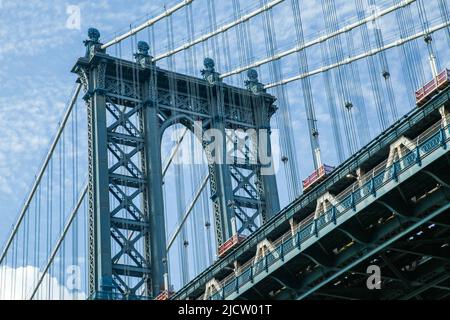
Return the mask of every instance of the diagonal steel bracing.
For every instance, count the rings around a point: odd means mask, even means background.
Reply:
[[[209,178],[215,227],[216,243],[218,247],[236,233],[249,234],[253,232],[272,215],[279,210],[278,198],[274,174],[263,174],[263,165],[256,156],[255,145],[246,145],[248,140],[236,139],[236,143],[244,146],[238,161],[215,147],[216,137],[205,132],[220,132],[225,142],[232,131],[238,129],[242,132],[252,129],[259,142],[269,145],[267,149],[270,155],[270,136],[259,137],[259,129],[269,129],[271,117],[276,110],[273,104],[275,98],[261,90],[249,90],[232,87],[219,81],[213,67],[205,63],[204,79],[189,77],[159,69],[152,62],[145,43],[139,43],[135,62],[118,59],[107,55],[104,49],[111,44],[102,45],[98,42],[99,32],[91,28],[86,45],[86,56],[79,59],[73,70],[83,85],[88,110],[89,166],[88,206],[89,210],[89,294],[91,298],[109,299],[119,297],[131,299],[143,297],[154,297],[168,288],[164,280],[167,270],[164,206],[162,193],[163,177],[166,169],[161,162],[161,140],[165,130],[175,124],[182,124],[200,140],[208,160],[209,174],[202,184],[200,191],[204,188]],[[198,88],[194,94],[186,89],[194,86]],[[192,209],[191,204],[184,216],[187,217]]]

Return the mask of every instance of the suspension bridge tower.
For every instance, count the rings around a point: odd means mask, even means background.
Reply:
[[[212,59],[206,58],[204,62],[203,78],[197,78],[158,68],[149,54],[149,45],[143,41],[138,43],[134,61],[123,60],[107,54],[104,46],[99,42],[100,34],[98,30],[91,28],[88,33],[89,38],[85,42],[86,54],[77,61],[72,71],[77,74],[84,90],[88,116],[88,153],[89,175],[88,196],[89,246],[88,250],[89,266],[89,296],[94,299],[135,298],[139,296],[154,297],[167,288],[167,261],[161,154],[161,141],[164,130],[175,124],[181,124],[196,135],[203,147],[207,159],[217,248],[235,235],[249,235],[280,209],[273,161],[263,163],[255,153],[262,147],[245,147],[246,152],[229,154],[227,139],[231,130],[252,130],[259,145],[264,144],[270,156],[270,134],[260,134],[270,132],[270,118],[276,111],[275,98],[265,92],[255,70],[249,71],[245,89],[230,86],[222,82]]]

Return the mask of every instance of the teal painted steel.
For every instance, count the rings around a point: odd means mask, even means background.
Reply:
[[[167,268],[164,204],[162,193],[161,140],[165,129],[179,122],[193,132],[201,121],[202,142],[208,162],[216,241],[219,247],[236,232],[240,234],[250,234],[279,210],[277,187],[274,174],[266,176],[262,174],[263,166],[259,157],[254,164],[250,159],[251,155],[244,153],[244,164],[227,162],[225,156],[222,162],[213,161],[207,147],[210,142],[203,131],[214,129],[219,130],[225,140],[227,130],[270,129],[270,118],[275,112],[274,97],[266,93],[256,78],[244,89],[230,86],[220,81],[212,59],[205,59],[204,80],[157,68],[148,53],[149,45],[139,41],[134,63],[107,55],[99,41],[100,33],[92,27],[89,31],[89,39],[85,41],[86,55],[78,60],[72,72],[77,73],[84,90],[88,109],[89,165],[89,296],[94,299],[115,299],[118,295],[126,299],[158,296],[165,288],[164,278]],[[235,218],[240,222],[233,231],[232,222]],[[195,93],[189,92],[192,87],[196,88]],[[271,155],[270,144],[266,151]]]
[[[317,219],[304,226],[292,237],[285,235],[282,242],[275,247],[275,251],[270,253],[262,260],[242,270],[239,276],[230,278],[223,284],[224,292],[229,292],[229,287],[235,287],[238,282],[240,295],[271,273],[314,243],[326,234],[361,211],[374,201],[390,191],[399,183],[416,174],[428,165],[447,153],[447,145],[450,138],[450,125],[446,128],[436,127],[433,134],[411,151],[406,154],[391,166],[378,171],[372,179],[360,187],[355,189],[346,196],[336,205],[323,214]],[[238,296],[235,291],[231,292],[227,295],[217,293],[209,298],[214,300],[221,299],[233,299]],[[266,273],[258,265],[266,261]],[[173,299],[183,299],[179,292]],[[252,282],[247,277],[248,273],[252,273]],[[418,152],[420,156],[420,161],[416,161]],[[280,258],[283,251],[283,259]],[[442,136],[446,137],[443,142]]]
[[[273,232],[279,228],[288,224],[289,219],[304,209],[312,206],[317,198],[328,190],[335,184],[346,177],[350,173],[354,172],[357,168],[369,160],[380,151],[387,148],[390,144],[410,130],[414,130],[417,126],[423,126],[423,123],[430,125],[430,117],[434,115],[436,122],[439,107],[450,103],[450,88],[447,88],[421,108],[415,108],[408,114],[391,126],[358,152],[336,168],[331,176],[308,193],[303,195],[289,205],[271,219],[256,232],[249,237],[244,243],[226,256],[204,271],[174,295],[174,299],[184,299],[195,293],[202,291],[207,281],[238,259],[242,255],[262,241]],[[374,177],[365,187],[373,196],[377,196],[377,188],[375,188],[375,184],[380,182]],[[421,158],[416,155],[421,150],[417,149],[415,155],[408,154],[408,156],[414,158],[418,166],[421,166]]]
[[[287,243],[292,243],[296,237],[300,240],[303,250],[340,225],[362,210],[367,207],[368,203],[374,201],[394,188],[398,182],[395,178],[404,180],[416,174],[429,164],[434,162],[437,159],[447,154],[446,145],[450,139],[450,125],[445,130],[441,128],[423,143],[419,147],[421,151],[421,155],[423,167],[416,165],[414,151],[410,152],[400,159],[399,162],[404,163],[404,168],[394,177],[393,170],[394,165],[385,169],[376,176],[374,186],[377,191],[378,195],[373,195],[365,185],[353,192],[340,203],[343,209],[343,211],[337,213],[337,226],[332,224],[335,207],[329,210],[320,217],[302,228],[296,235],[284,239],[282,243],[275,248],[275,252],[270,253],[264,258],[271,260],[264,273],[260,270],[253,272],[255,276],[251,285],[239,278],[243,275],[230,279],[223,287],[235,286],[238,281],[240,284],[240,293],[244,292],[263,279],[269,274],[282,266],[285,262],[280,257],[276,258],[274,254],[279,254],[283,251],[287,252],[285,247]],[[450,203],[417,222],[391,239],[357,260],[349,266],[334,275],[324,282],[303,294],[299,298],[303,298],[327,283],[361,261],[381,250],[394,241],[423,224],[450,207]],[[213,300],[220,299],[233,299],[237,297],[236,293],[231,293],[227,296],[216,295],[210,298]],[[356,202],[355,207],[358,206],[357,210],[353,211],[351,201],[353,193],[362,195]],[[292,245],[289,254],[285,259],[289,260],[301,252],[298,248],[296,251]],[[250,265],[249,268],[257,269],[257,262],[254,266]],[[443,134],[447,135],[443,143],[441,143]],[[386,172],[390,175],[383,179]],[[242,273],[246,273],[249,270],[243,270]],[[305,242],[310,239],[309,243]],[[269,271],[268,266],[271,267]]]

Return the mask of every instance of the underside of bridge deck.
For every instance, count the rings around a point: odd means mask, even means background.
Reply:
[[[411,299],[444,299],[450,297],[450,175],[448,171],[450,159],[448,154],[412,178],[399,185],[395,191],[379,199],[360,213],[322,238],[268,277],[240,295],[237,299],[259,299],[263,298],[284,299]],[[373,275],[369,265],[379,269],[379,282]],[[369,290],[367,282],[378,285]],[[436,172],[446,172],[437,176]]]
[[[238,269],[238,279],[228,281],[233,271],[233,263],[247,266],[253,259],[256,245],[265,239],[275,242],[286,236],[289,231],[289,218],[299,224],[315,210],[317,197],[327,191],[333,194],[338,194],[348,189],[351,183],[346,176],[350,167],[357,165],[369,170],[388,157],[389,145],[402,135],[413,139],[436,123],[440,118],[438,108],[449,103],[449,91],[445,91],[421,109],[416,109],[382,134],[336,170],[329,178],[284,209],[240,246],[206,270],[190,283],[175,294],[174,299],[193,299],[203,295],[206,282],[214,278],[220,281],[223,286],[211,299],[332,299],[336,298],[355,299],[395,299],[416,297],[431,298],[445,297],[448,287],[449,260],[450,220],[449,214],[450,182],[448,143],[441,143],[440,158],[433,158],[425,167],[419,162],[406,179],[402,178],[383,193],[372,192],[370,203],[365,201],[350,219],[321,235],[315,234],[316,238],[311,245],[298,244],[309,239],[308,231],[299,231],[289,245],[287,240],[282,240],[287,251],[298,245],[295,257],[283,259],[276,256],[287,254],[279,251],[270,255],[278,261],[274,267],[269,267],[266,258],[266,272],[260,273],[254,262],[251,272]],[[381,289],[369,290],[366,285],[369,275],[366,268],[371,265],[378,266],[381,274]]]

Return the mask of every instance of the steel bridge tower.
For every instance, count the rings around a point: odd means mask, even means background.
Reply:
[[[280,209],[274,172],[262,174],[264,170],[273,168],[273,162],[269,164],[250,160],[256,149],[249,149],[241,155],[229,155],[226,140],[228,129],[255,130],[259,143],[263,140],[270,153],[270,135],[259,134],[265,129],[270,132],[270,119],[276,110],[274,97],[266,93],[255,70],[249,71],[245,89],[230,86],[222,82],[214,67],[214,61],[206,57],[201,79],[161,69],[153,64],[147,43],[139,41],[135,61],[128,61],[108,55],[99,40],[100,34],[97,29],[90,28],[88,33],[89,39],[85,41],[86,54],[78,60],[72,71],[77,74],[83,86],[88,113],[88,147],[89,181],[88,189],[89,249],[89,294],[91,298],[109,299],[119,297],[133,299],[139,296],[154,297],[167,287],[166,243],[161,152],[161,140],[165,129],[175,124],[182,124],[192,132],[219,132],[222,138],[214,134],[195,135],[200,139],[208,161],[211,196],[214,218],[216,245],[219,246],[235,234],[250,234]],[[222,148],[209,147],[218,139],[223,141]]]

